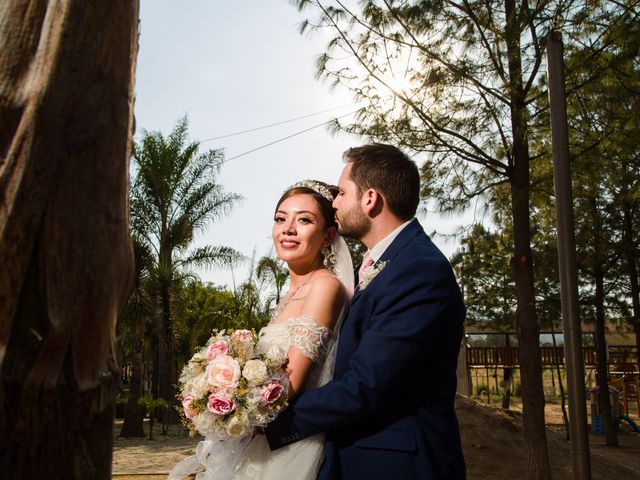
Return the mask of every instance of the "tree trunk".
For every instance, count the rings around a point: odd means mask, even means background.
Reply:
[[[152,336],[152,345],[153,357],[151,373],[151,396],[154,398],[158,398],[159,394],[159,374],[158,376],[159,368],[159,332],[156,331]],[[157,329],[154,327],[155,331]]]
[[[592,237],[592,246],[593,250],[592,257],[593,267],[592,271],[595,285],[595,302],[596,324],[595,336],[597,357],[596,374],[596,382],[598,389],[598,406],[599,414],[603,419],[607,446],[618,446],[618,441],[613,419],[607,376],[607,345],[605,335],[604,284],[604,256],[601,232],[603,227],[598,208],[597,199],[594,197],[589,199],[589,203],[591,211]]]
[[[141,315],[134,319],[134,324],[132,330],[132,373],[129,385],[129,394],[126,406],[124,421],[120,434],[121,437],[144,437],[144,432],[143,428],[144,418],[143,409],[138,400],[143,396],[144,363],[143,362],[144,336],[144,317]]]
[[[511,389],[512,385],[513,373],[513,368],[510,366],[504,368],[503,373],[503,389],[502,408],[505,410],[509,410],[510,406]],[[510,348],[510,343],[509,334],[505,334],[505,346]]]
[[[604,276],[602,270],[601,265],[595,265],[594,273],[595,281],[596,325],[596,341],[597,363],[596,375],[598,390],[598,405],[599,413],[603,419],[606,442],[607,446],[617,446],[619,445],[612,414],[612,407],[609,392],[607,374],[607,345],[605,337],[604,291]],[[598,255],[593,255],[596,260]]]
[[[513,370],[510,366],[503,369],[503,385],[504,385],[502,401],[502,408],[505,410],[509,410],[510,406],[511,386],[513,375]]]
[[[560,366],[561,363],[557,351],[557,345],[554,327],[553,322],[551,323],[552,333],[552,339],[554,350],[554,364],[558,379],[558,383],[561,397],[561,410],[563,418],[565,429],[565,439],[570,442],[570,435],[569,420],[567,411],[566,406],[566,399],[565,390],[563,384]]]
[[[512,166],[510,179],[514,236],[514,256],[512,260],[517,300],[516,319],[521,368],[523,405],[523,425],[527,463],[526,480],[550,480],[550,471],[546,439],[544,411],[544,395],[542,381],[541,355],[539,341],[539,327],[535,307],[533,262],[530,243],[529,184],[529,156],[525,95],[522,83],[522,70],[520,36],[520,22],[514,0],[505,0],[506,26],[506,39],[510,85],[510,107],[513,141]]]
[[[546,480],[550,478],[545,427],[544,408],[545,402],[542,381],[541,354],[539,342],[539,328],[534,303],[533,268],[532,256],[529,243],[529,226],[528,195],[513,188],[513,209],[515,252],[513,263],[515,278],[517,305],[517,330],[519,346],[522,382],[523,412],[523,422],[527,462],[526,480]]]
[[[0,470],[4,479],[110,479],[114,413],[117,378],[113,348],[116,319],[130,292],[133,271],[127,204],[128,166],[133,126],[133,75],[137,50],[138,2],[127,0],[88,2],[81,0],[5,0],[0,4],[0,231],[0,379]]]
[[[160,290],[162,314],[162,327],[159,341],[158,370],[158,377],[159,397],[165,400],[170,407],[162,411],[161,416],[163,424],[174,424],[178,422],[178,417],[175,409],[177,392],[175,386],[178,382],[177,367],[177,354],[176,343],[173,331],[171,307],[171,298],[170,285],[163,282],[160,286]]]
[[[632,210],[630,202],[625,201],[623,204],[623,240],[630,286],[633,313],[632,322],[636,338],[636,347],[638,368],[640,369],[640,289],[636,264],[637,261],[635,243],[633,236],[634,230],[633,231]]]

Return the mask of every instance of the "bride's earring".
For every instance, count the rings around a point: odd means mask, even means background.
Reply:
[[[335,274],[336,257],[335,253],[335,249],[332,243],[322,249],[321,253],[324,267],[328,269],[331,272]]]

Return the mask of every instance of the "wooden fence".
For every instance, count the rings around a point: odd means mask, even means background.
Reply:
[[[519,367],[519,352],[518,347],[466,347],[466,353],[467,367]],[[640,371],[638,361],[637,350],[635,346],[612,346],[608,346],[608,358],[607,363],[609,372],[613,374],[637,373]],[[563,366],[565,362],[564,350],[562,346],[557,347],[541,346],[541,353],[542,367],[550,367],[558,365]],[[597,357],[595,347],[583,347],[582,352],[583,361],[585,366],[595,367]]]

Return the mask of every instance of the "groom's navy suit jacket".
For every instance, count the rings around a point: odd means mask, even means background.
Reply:
[[[318,479],[390,479],[454,480],[465,479],[465,468],[460,442],[459,430],[454,408],[457,358],[462,337],[465,311],[460,292],[449,263],[414,218],[398,235],[376,264],[384,266],[365,288],[356,288],[341,329],[333,380],[322,387],[303,393],[267,429],[267,437],[272,450],[320,432],[327,432],[324,461]]]

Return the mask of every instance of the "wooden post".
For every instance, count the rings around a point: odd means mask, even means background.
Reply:
[[[581,335],[578,304],[578,297],[571,185],[564,79],[563,47],[559,33],[551,31],[546,38],[546,43],[548,62],[548,75],[554,174],[554,183],[556,198],[559,264],[560,272],[561,298],[567,368],[567,380],[569,395],[569,404],[571,453],[574,479],[587,480],[591,478],[590,457],[586,416],[586,403],[584,389],[584,368],[581,349]]]

